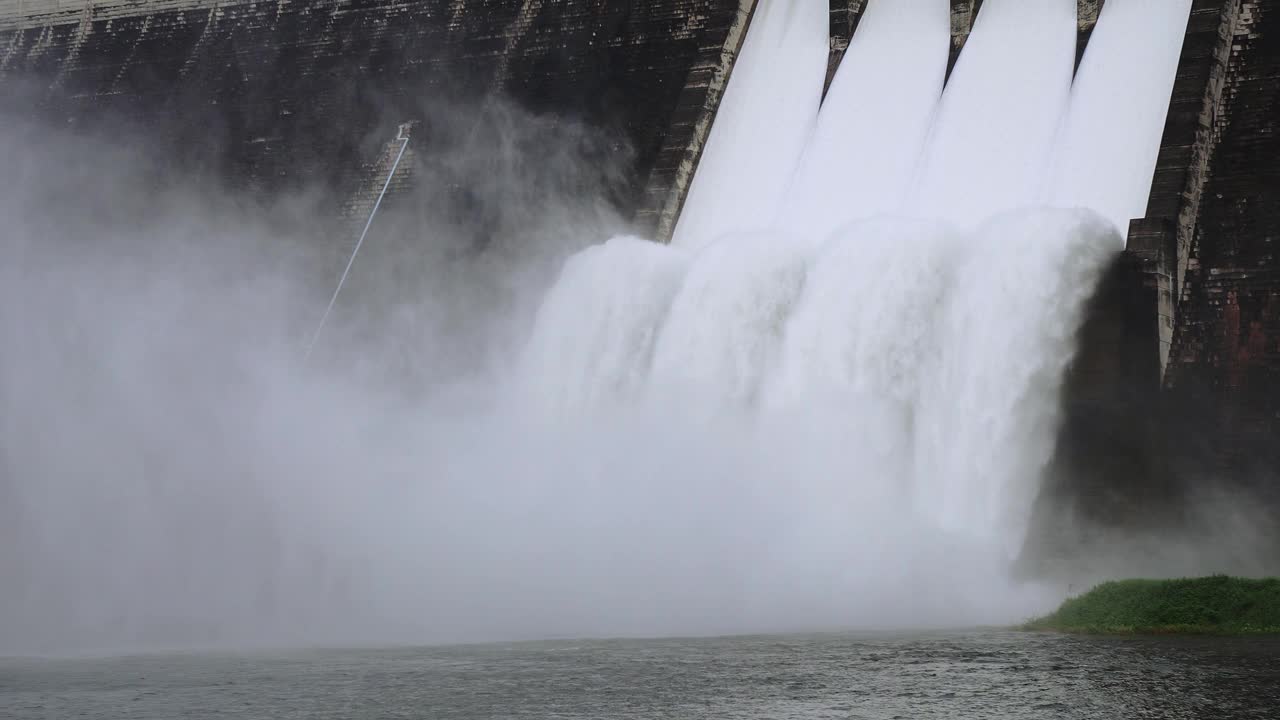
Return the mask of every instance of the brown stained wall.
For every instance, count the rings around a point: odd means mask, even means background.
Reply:
[[[51,0],[0,0],[0,92],[16,98],[19,88],[36,89],[30,103],[58,126],[90,128],[106,117],[124,117],[150,139],[195,156],[186,160],[238,184],[270,192],[320,180],[349,191],[365,183],[368,169],[399,122],[420,119],[423,104],[456,101],[498,90],[528,109],[602,128],[616,137],[617,155],[628,159],[631,180],[615,200],[633,210],[664,146],[689,128],[673,122],[690,74],[709,51],[721,48],[740,7],[737,0],[559,0],[280,0],[258,3],[205,0],[58,2]]]
[[[1210,160],[1221,134],[1224,108],[1221,101],[1242,0],[1194,0],[1168,112],[1147,209],[1147,217],[1176,220],[1177,248],[1176,286],[1180,289],[1185,274],[1205,180],[1208,176]]]
[[[1252,509],[1280,510],[1280,267],[1277,250],[1280,235],[1280,0],[1193,0],[1145,217],[1131,222],[1126,253],[1092,309],[1064,395],[1064,422],[1048,490],[1061,502],[1045,505],[1054,513],[1073,506],[1098,523],[1134,528],[1143,517],[1156,523],[1181,523],[1190,511],[1183,501],[1202,491],[1243,493]],[[1106,508],[1129,507],[1117,517]]]
[[[1221,101],[1242,0],[1193,0],[1161,141],[1145,218],[1134,219],[1129,230],[1128,253],[1137,256],[1146,273],[1145,283],[1160,288],[1145,311],[1158,328],[1158,344],[1151,350],[1158,355],[1161,375],[1165,372],[1172,349],[1177,310],[1210,161],[1221,134],[1223,107]]]
[[[1143,412],[1160,418],[1163,451],[1198,469],[1198,479],[1209,473],[1224,481],[1247,483],[1280,503],[1280,486],[1273,480],[1280,463],[1280,202],[1280,0],[1194,0],[1145,218],[1131,224],[1128,254],[1141,264],[1144,285],[1155,290],[1140,300],[1159,333],[1163,377],[1161,398]]]
[[[1185,259],[1185,281],[1180,292],[1173,346],[1165,381],[1170,396],[1210,414],[1207,423],[1214,431],[1222,467],[1237,474],[1280,468],[1280,115],[1280,3],[1275,0],[1243,0],[1233,28],[1221,97],[1213,122],[1213,150],[1204,166],[1204,182],[1191,228],[1181,228],[1192,237]]]

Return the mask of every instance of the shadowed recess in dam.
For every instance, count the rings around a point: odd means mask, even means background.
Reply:
[[[569,256],[551,287],[534,283],[510,302],[539,307],[531,326],[500,329],[525,342],[499,369],[440,382],[423,402],[410,405],[298,360],[269,309],[298,309],[286,283],[218,288],[214,261],[163,267],[173,276],[156,284],[127,256],[91,269],[61,258],[32,282],[7,268],[4,286],[24,303],[0,303],[0,320],[21,330],[24,346],[0,368],[4,388],[43,387],[63,404],[40,405],[33,391],[3,394],[12,430],[23,407],[42,412],[1,448],[21,514],[15,583],[0,587],[3,650],[169,643],[411,642],[581,635],[668,634],[1011,622],[1049,607],[1056,593],[1009,579],[1044,468],[1052,456],[1060,389],[1090,292],[1122,242],[1115,225],[1150,178],[1160,128],[1149,120],[1175,71],[1182,30],[1174,15],[1154,25],[1130,10],[1142,0],[1109,0],[1082,68],[1073,88],[1075,0],[987,0],[945,90],[949,16],[947,0],[873,0],[820,107],[827,54],[826,4],[760,0],[670,247],[620,235]],[[1127,118],[1107,154],[1123,179],[1124,205],[1094,206],[1097,158],[1072,159],[1113,127],[1098,118]],[[61,368],[79,384],[65,390],[29,383]],[[1147,66],[1120,73],[1140,51]]]

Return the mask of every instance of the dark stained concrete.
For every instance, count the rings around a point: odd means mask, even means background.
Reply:
[[[740,7],[738,0],[668,0],[659,3],[628,0],[348,0],[249,2],[188,1],[67,3],[6,0],[0,7],[0,90],[15,98],[19,86],[50,122],[70,128],[93,126],[105,117],[119,117],[196,167],[207,168],[240,186],[271,193],[320,181],[342,192],[357,188],[397,124],[422,118],[424,105],[498,93],[534,113],[548,113],[610,132],[628,165],[628,178],[612,195],[625,212],[635,211],[645,184],[661,185],[674,170],[662,155],[675,134],[691,129],[678,123],[677,107],[705,104],[685,86],[701,62],[719,54]]]

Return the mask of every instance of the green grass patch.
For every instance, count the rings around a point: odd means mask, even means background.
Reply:
[[[1159,580],[1138,579],[1106,582],[1077,597],[1066,600],[1056,612],[1024,624],[1021,629],[1028,630],[1105,634],[1253,634],[1280,633],[1280,578],[1248,579],[1223,576]]]

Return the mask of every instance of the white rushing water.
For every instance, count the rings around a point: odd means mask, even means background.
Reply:
[[[1098,277],[1115,252],[1117,237],[1105,221],[1093,212],[1043,209],[1000,215],[989,220],[965,240],[950,289],[937,314],[917,401],[915,434],[917,506],[942,527],[1004,544],[1003,551],[1011,557],[1023,538],[1040,474],[1052,456],[1062,376],[1075,351],[1075,334]]]
[[[821,237],[848,222],[898,210],[916,167],[910,159],[919,153],[941,94],[950,43],[950,3],[946,0],[900,0],[891,3],[875,2],[868,5],[824,101],[811,141],[807,145],[781,211],[780,226]]]
[[[1069,99],[1077,37],[1076,0],[986,0],[946,87],[929,139],[915,192],[908,198],[905,211],[945,220],[970,230],[995,213],[1036,204],[1046,177],[1054,140]]]
[[[536,318],[533,334],[521,362],[522,387],[549,408],[585,407],[632,398],[647,378],[658,330],[682,281],[687,260],[684,254],[643,239],[621,237],[586,250],[570,259],[563,269],[558,282],[545,299]]]
[[[1192,0],[1107,0],[1081,62],[1072,91],[1071,107],[1064,125],[1054,164],[1055,174],[1046,194],[1048,205],[1092,208],[1108,218],[1122,233],[1127,232],[1129,219],[1144,217],[1153,173]]]
[[[682,394],[695,409],[700,405],[714,408],[725,401],[741,405],[754,401],[764,377],[774,365],[788,315],[803,285],[808,256],[803,247],[772,233],[760,232],[727,237],[704,250],[695,258],[658,341],[653,370],[653,382],[664,391]]]
[[[949,2],[872,0],[809,135],[817,51],[783,29],[781,3],[763,3],[686,205],[667,266],[686,273],[672,301],[666,280],[639,312],[607,312],[618,319],[639,318],[639,326],[600,333],[603,303],[573,262],[548,302],[557,313],[557,337],[575,324],[587,335],[559,346],[601,356],[600,367],[622,367],[627,387],[635,387],[650,337],[656,332],[651,366],[629,406],[652,408],[731,436],[744,447],[767,448],[771,465],[803,495],[819,487],[829,503],[800,501],[816,524],[803,545],[864,583],[895,582],[884,561],[921,562],[919,539],[943,544],[943,561],[993,574],[969,581],[1000,583],[1000,570],[1019,550],[1042,473],[1052,456],[1058,417],[1058,397],[1087,299],[1121,240],[1116,227],[1145,197],[1187,14],[1187,3],[1109,2],[1074,87],[1076,0],[986,0],[944,93],[942,89],[949,37]],[[624,382],[571,362],[563,383],[585,383],[584,398],[610,395],[599,388]],[[917,541],[871,549],[866,533],[888,538],[911,532]],[[618,287],[652,287],[647,263]],[[765,493],[748,472],[741,493]],[[645,346],[622,364],[618,348]],[[764,64],[757,53],[767,44],[779,49]],[[1115,169],[1111,182],[1097,183],[1094,175]],[[669,308],[655,327],[654,307]]]
[[[719,107],[671,243],[679,247],[696,248],[705,246],[731,230],[754,230],[770,223],[778,211],[784,190],[812,131],[820,103],[828,55],[829,12],[825,3],[793,0],[760,0]]]

